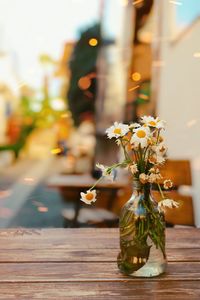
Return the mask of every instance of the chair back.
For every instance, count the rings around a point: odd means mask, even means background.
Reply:
[[[176,201],[179,203],[179,208],[171,209],[166,209],[165,216],[167,223],[174,225],[187,225],[194,226],[194,222],[193,203],[191,193],[192,183],[191,168],[189,160],[167,160],[166,164],[161,168],[161,173],[164,179],[172,179],[174,186],[174,190],[165,193],[167,197]]]

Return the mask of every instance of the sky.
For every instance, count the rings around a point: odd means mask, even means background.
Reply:
[[[26,80],[36,87],[39,83],[38,57],[39,53],[47,53],[55,59],[59,59],[62,55],[63,47],[66,41],[76,40],[79,36],[80,30],[92,24],[98,20],[99,16],[99,0],[13,0],[0,0],[0,51],[6,51],[9,56],[9,72],[15,72],[19,76],[20,80]],[[0,76],[2,75],[0,70]]]

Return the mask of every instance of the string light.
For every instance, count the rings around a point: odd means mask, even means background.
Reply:
[[[134,73],[133,73],[131,77],[133,81],[137,81],[136,82],[141,80],[141,74],[137,72],[136,72]]]
[[[93,47],[97,46],[98,42],[99,41],[95,38],[91,38],[89,41],[89,45]]]

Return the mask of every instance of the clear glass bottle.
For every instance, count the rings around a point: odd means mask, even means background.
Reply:
[[[150,184],[146,184],[142,185],[139,181],[135,180],[133,183],[133,193],[129,201],[124,206],[122,210],[119,223],[120,231],[120,246],[121,250],[117,259],[118,267],[122,273],[136,277],[150,277],[157,276],[165,272],[166,266],[167,264],[165,250],[165,222],[163,213],[158,210],[157,204],[153,199],[150,192]]]

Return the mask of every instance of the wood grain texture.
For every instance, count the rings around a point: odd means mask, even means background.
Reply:
[[[110,262],[104,263],[103,262],[97,263],[94,262],[90,263],[80,263],[75,262],[71,263],[66,263],[61,263],[1,263],[0,268],[0,282],[75,282],[91,282],[98,281],[102,282],[113,281],[132,281],[133,278],[122,275],[119,271],[115,262],[109,263]],[[167,271],[165,274],[159,277],[159,281],[180,280],[184,281],[191,280],[200,280],[200,262],[190,262],[178,263],[172,262],[168,264]],[[158,277],[150,279],[157,281]],[[141,280],[134,277],[134,281]]]
[[[15,249],[48,249],[48,247],[68,249],[116,249],[119,244],[119,233],[118,229],[91,229],[54,229],[30,230],[25,230],[21,229],[18,233],[17,229],[0,230],[0,250]],[[175,248],[191,248],[195,249],[200,248],[200,230],[196,228],[168,228],[166,231],[166,243],[168,249]]]
[[[52,229],[32,230],[18,229],[0,230],[0,299],[96,299],[147,299],[162,299],[166,300],[175,298],[180,300],[193,299],[200,299],[200,229],[192,228],[167,229],[166,235],[167,241],[168,268],[166,273],[159,277],[146,279],[142,278],[133,278],[122,275],[118,270],[116,263],[116,258],[119,248],[119,236],[118,229]]]
[[[142,300],[146,299],[151,300],[196,300],[200,299],[200,286],[198,281],[189,281],[185,282],[179,281],[170,282],[160,281],[153,281],[149,280],[125,282],[127,281],[119,282],[85,282],[84,284],[76,282],[72,283],[64,283],[60,282],[52,283],[0,283],[0,299],[17,299],[21,300],[40,299],[44,300],[48,299],[53,300],[80,299],[91,300],[89,299],[102,300],[115,299],[119,300],[124,299]]]
[[[120,249],[117,245],[116,249],[86,249],[82,250],[74,249],[64,249],[64,247],[55,247],[44,249],[26,249],[18,248],[14,249],[0,250],[0,263],[5,262],[52,262],[116,262],[116,258]],[[180,248],[178,252],[177,249],[167,249],[167,257],[169,262],[199,261],[200,249],[182,249]]]

